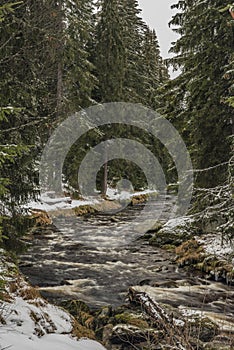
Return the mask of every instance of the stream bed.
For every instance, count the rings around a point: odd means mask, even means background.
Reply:
[[[234,288],[225,284],[209,280],[200,274],[190,273],[185,269],[178,268],[175,259],[175,253],[150,246],[147,240],[139,239],[141,235],[130,231],[128,224],[142,209],[144,205],[136,205],[114,215],[96,214],[84,217],[74,218],[64,225],[63,232],[49,226],[44,228],[41,233],[35,234],[26,253],[21,255],[20,268],[31,284],[38,287],[42,295],[50,301],[58,303],[63,300],[80,299],[94,309],[109,305],[117,307],[125,303],[129,286],[135,286],[138,290],[148,292],[157,301],[179,308],[189,309],[195,312],[203,312],[213,319],[219,318],[226,330],[233,331],[234,307]],[[168,197],[164,204],[169,213],[173,202],[173,198]],[[165,214],[162,221],[167,219]]]

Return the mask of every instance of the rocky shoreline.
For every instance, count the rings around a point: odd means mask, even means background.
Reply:
[[[219,350],[233,349],[234,331],[234,318],[230,315],[232,310],[227,310],[226,315],[198,310],[194,308],[177,305],[171,302],[172,298],[168,298],[169,302],[165,301],[169,292],[179,293],[180,288],[189,288],[188,281],[177,282],[151,286],[149,282],[145,285],[130,287],[128,293],[128,301],[122,306],[115,308],[107,306],[97,310],[92,310],[83,302],[79,300],[68,300],[61,302],[59,306],[53,306],[41,297],[39,291],[28,284],[18,270],[15,264],[1,251],[3,257],[1,261],[1,267],[5,272],[5,281],[1,288],[1,329],[3,334],[7,326],[9,332],[9,322],[23,334],[23,323],[28,320],[21,318],[22,306],[30,311],[29,315],[34,325],[31,335],[24,336],[41,339],[50,334],[59,334],[79,339],[84,337],[98,341],[109,350],[148,349],[152,350],[167,349],[181,349],[190,350],[194,349]],[[61,328],[61,322],[55,314],[59,314],[65,324]],[[158,301],[160,293],[164,300]],[[21,309],[16,307],[20,300]],[[229,297],[233,299],[234,291]],[[94,346],[89,349],[99,349]],[[212,297],[207,291],[208,298]],[[212,288],[212,282],[208,286]]]
[[[228,281],[224,272],[230,273],[232,265],[226,261],[221,262],[218,257],[214,258],[206,254],[201,242],[192,239],[184,242],[175,249],[176,256],[175,260],[179,268],[186,268],[191,271],[195,269],[200,277],[177,281],[169,280],[163,283],[146,280],[141,285],[130,287],[128,293],[128,302],[117,308],[108,306],[98,310],[92,310],[84,303],[78,300],[67,301],[62,304],[80,323],[93,331],[96,338],[109,350],[148,349],[153,350],[174,349],[227,350],[234,349],[234,290],[231,292],[226,289],[225,284],[219,286],[218,292],[215,282],[219,279],[230,284],[232,280],[232,274]],[[192,300],[193,296],[200,295],[200,299],[203,306],[202,308]],[[180,292],[186,293],[186,289],[189,297],[187,305],[180,296]],[[172,243],[170,247],[166,243],[165,248],[172,250]],[[212,265],[211,261],[216,263],[217,269]],[[212,307],[216,304],[217,308]]]
[[[196,226],[191,217],[170,220],[164,226],[160,221],[146,234],[139,239],[156,248],[161,248],[170,253],[172,264],[177,265],[178,270],[188,271],[188,275],[185,279],[177,278],[163,280],[145,279],[139,285],[131,286],[126,290],[127,298],[123,305],[116,307],[109,305],[101,308],[91,309],[84,301],[76,299],[68,299],[58,302],[58,306],[66,310],[73,320],[71,334],[79,337],[86,337],[97,340],[108,350],[162,350],[166,349],[197,350],[223,350],[234,349],[234,289],[229,288],[233,283],[233,248],[226,250],[222,247],[222,237],[211,233],[203,235]],[[26,283],[22,276],[17,272],[13,280],[17,275],[18,283],[12,291],[24,299],[25,295],[32,294],[34,299],[41,298],[38,289],[33,288]],[[51,219],[42,212],[34,216],[36,226],[32,231],[32,240],[35,233],[42,234],[45,226],[50,227]],[[95,215],[96,212],[92,205],[76,208],[76,215]],[[147,197],[132,198],[131,205],[143,202]],[[116,209],[114,201],[105,201],[105,208]],[[12,290],[11,282],[5,286],[7,291]],[[4,300],[7,294],[2,296],[5,303],[12,303],[11,299]],[[160,272],[166,272],[167,266],[162,266]],[[30,291],[22,295],[22,290]],[[37,334],[41,336],[46,335],[47,329],[44,334]],[[4,324],[4,318],[0,321]]]
[[[0,252],[0,269],[1,273],[0,278],[0,349],[25,350],[29,350],[33,349],[38,350],[42,348],[46,350],[51,348],[51,343],[58,350],[64,349],[69,350],[75,349],[80,350],[105,350],[103,346],[93,340],[94,338],[93,332],[79,323],[76,319],[63,308],[51,304],[42,297],[37,289],[32,286],[26,281],[24,276],[20,273],[16,264],[8,253],[1,249]],[[85,338],[91,340],[79,340]]]
[[[229,285],[233,285],[234,281],[234,247],[232,242],[225,239],[222,234],[213,232],[201,232],[191,217],[187,217],[168,221],[163,227],[159,222],[148,237],[150,244],[156,247],[163,247],[176,253],[176,261],[179,267],[187,267],[191,270],[196,271],[200,271],[208,279],[224,282]]]

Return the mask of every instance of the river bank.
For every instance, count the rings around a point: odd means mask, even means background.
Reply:
[[[26,281],[24,277],[19,271],[17,266],[8,253],[1,249],[0,254],[0,349],[25,350],[41,350],[39,349],[49,350],[53,349],[60,350],[105,350],[102,345],[92,340],[95,338],[93,333],[82,325],[64,309],[51,304],[41,297],[40,293]]]
[[[93,332],[98,340],[108,349],[166,349],[170,348],[179,349],[233,349],[234,290],[230,280],[223,279],[221,275],[199,268],[201,261],[214,261],[214,257],[208,247],[217,253],[217,243],[211,243],[209,239],[205,245],[203,236],[197,236],[198,243],[194,243],[195,231],[191,229],[190,218],[182,218],[166,222],[159,222],[152,230],[142,237],[133,233],[129,228],[129,223],[142,210],[142,204],[128,207],[125,211],[109,216],[96,213],[78,217],[64,228],[63,232],[58,232],[53,226],[40,227],[33,237],[33,241],[29,239],[30,247],[28,252],[21,256],[20,268],[42,295],[54,303],[66,307],[79,322]],[[153,301],[153,307],[162,309],[166,319],[155,319],[148,311],[138,297],[130,297],[131,293]],[[168,197],[165,204],[160,202],[170,210],[174,199]],[[225,253],[230,265],[231,255]],[[179,334],[181,334],[181,343],[177,345]],[[166,336],[170,327],[172,329],[170,336]],[[216,260],[221,261],[221,254]],[[104,242],[108,240],[108,247]]]

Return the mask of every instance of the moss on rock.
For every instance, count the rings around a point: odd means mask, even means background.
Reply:
[[[127,324],[138,327],[139,328],[144,329],[149,327],[148,323],[143,319],[141,317],[137,317],[136,315],[126,312],[123,313],[115,315],[114,320],[115,318],[116,323],[119,324],[117,323]]]

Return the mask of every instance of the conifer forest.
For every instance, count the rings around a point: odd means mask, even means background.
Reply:
[[[234,86],[234,4],[226,0],[90,0],[0,0],[0,350],[167,350],[234,350]],[[143,16],[145,3],[152,4],[152,12],[170,13],[165,25],[177,38],[171,42],[167,58],[162,52],[162,38],[158,36],[159,22],[152,28]]]

